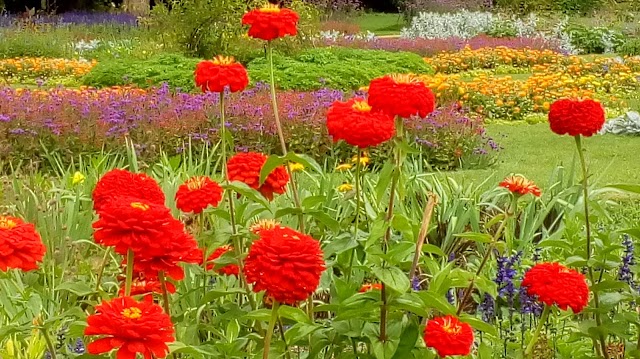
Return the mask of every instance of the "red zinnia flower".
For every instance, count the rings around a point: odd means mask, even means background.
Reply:
[[[182,230],[181,232],[164,234],[171,239],[165,243],[164,253],[160,255],[150,256],[145,252],[140,258],[134,258],[134,272],[143,273],[147,277],[158,278],[160,270],[164,272],[166,276],[176,280],[180,280],[184,279],[184,270],[179,263],[189,263],[198,264],[202,263],[203,258],[203,254],[202,250],[198,248],[198,244],[193,237]]]
[[[132,283],[131,292],[131,296],[144,295],[153,293],[162,294],[162,288],[160,280],[157,277],[153,278],[147,277],[142,273],[134,273]],[[120,279],[120,285],[119,296],[124,296],[125,291],[125,287],[126,277],[122,276]],[[176,293],[176,288],[174,284],[170,282],[166,281],[166,285],[168,293]]]
[[[601,130],[605,122],[605,113],[602,105],[598,102],[590,99],[582,100],[561,99],[553,103],[550,107],[548,117],[551,130],[560,135],[568,134],[572,136],[576,136],[581,135],[589,137]]]
[[[156,181],[145,174],[139,173],[133,173],[126,170],[118,169],[114,169],[104,174],[97,183],[92,195],[94,203],[93,206],[95,211],[99,211],[109,202],[116,198],[123,197],[131,197],[143,200],[155,204],[164,205],[165,201],[164,194]]]
[[[351,99],[349,102],[343,102],[337,101],[332,104],[327,113],[327,128],[334,141],[343,140],[353,146],[357,146],[361,148],[376,146],[391,139],[395,133],[395,124],[392,116],[379,111],[373,111],[366,101],[361,99]]]
[[[245,153],[238,153],[230,158],[227,164],[227,176],[230,181],[240,181],[246,184],[250,187],[259,191],[263,194],[266,199],[273,200],[273,193],[281,194],[285,193],[287,184],[289,180],[289,176],[286,170],[283,166],[276,167],[267,177],[264,183],[261,186],[259,182],[260,176],[260,172],[267,159],[266,155],[260,153],[250,152]]]
[[[424,331],[424,340],[427,347],[435,349],[439,357],[453,356],[457,355],[466,356],[470,354],[474,339],[474,335],[472,329],[469,324],[459,321],[459,319],[451,315],[435,318],[428,321]]]
[[[368,103],[376,110],[380,110],[391,115],[406,118],[417,115],[423,118],[435,110],[435,97],[431,89],[416,77],[412,75],[388,75],[383,77],[377,78],[371,81],[368,91]]]
[[[115,251],[122,255],[126,255],[128,250],[132,249],[137,256],[136,260],[141,259],[140,254],[147,258],[163,256],[176,236],[180,236],[184,231],[184,224],[172,217],[168,209],[164,206],[128,197],[112,201],[98,212],[99,218],[93,225],[95,242],[102,245],[115,247]]]
[[[273,229],[261,230],[258,234],[260,238],[252,244],[245,262],[244,271],[248,283],[252,283],[254,292],[265,290],[267,295],[279,302],[292,305],[307,298],[314,293],[319,284],[320,277],[325,268],[322,252],[318,241],[309,236],[285,227],[280,226]]]
[[[366,283],[368,284],[363,284],[359,291],[361,293],[362,293],[373,290],[381,290],[382,288],[382,284],[380,283]]]
[[[228,87],[231,92],[236,92],[244,90],[248,85],[249,81],[247,72],[243,65],[235,62],[234,57],[217,56],[212,61],[204,60],[197,64],[196,69],[194,73],[196,86],[200,87],[203,92],[211,92],[222,93]]]
[[[238,276],[239,272],[239,268],[238,265],[233,264],[228,264],[216,270],[217,273],[225,275]],[[225,253],[232,251],[234,250],[232,246],[225,245],[218,248],[208,257],[207,262],[211,262],[221,257]],[[207,270],[213,270],[215,266],[213,262],[207,265]]]
[[[527,292],[532,296],[536,296],[539,301],[549,306],[556,305],[562,310],[566,310],[570,307],[574,313],[580,313],[588,303],[589,299],[589,289],[584,275],[574,270],[568,268],[558,263],[553,262],[551,263],[541,263],[534,266],[528,271],[525,274],[521,285],[527,288]]]
[[[46,249],[39,234],[37,233],[33,224],[28,223],[24,223],[21,219],[8,216],[0,216],[0,270],[5,271],[9,269],[19,269],[23,271],[28,271],[38,269],[38,262],[41,262],[45,254]]]
[[[517,195],[525,195],[530,193],[535,196],[540,197],[541,193],[540,189],[534,182],[529,180],[522,176],[509,176],[499,183],[499,186],[507,189],[513,193]]]
[[[241,24],[250,26],[248,34],[251,37],[269,41],[289,35],[294,36],[297,34],[297,25],[299,20],[299,16],[296,12],[289,9],[279,8],[278,5],[269,4],[259,9],[255,9],[243,15]]]
[[[95,307],[96,313],[87,318],[88,326],[84,330],[84,335],[97,335],[102,337],[88,344],[87,349],[90,354],[101,354],[109,352],[114,349],[118,349],[117,359],[135,359],[138,352],[146,358],[165,358],[169,351],[167,344],[174,341],[174,328],[170,318],[159,305],[153,303],[152,297],[148,296],[141,303],[130,297],[119,297],[109,301],[104,301],[99,305]]]
[[[209,206],[217,206],[222,198],[223,190],[218,183],[214,182],[210,178],[202,176],[198,176],[189,179],[179,187],[175,196],[177,208],[185,213],[192,212],[196,214],[202,213],[203,210]]]

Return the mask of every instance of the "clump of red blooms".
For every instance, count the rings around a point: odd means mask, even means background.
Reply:
[[[388,75],[372,80],[369,86],[368,93],[368,101],[374,110],[379,110],[393,116],[398,116],[404,118],[408,118],[412,116],[419,116],[423,118],[435,110],[435,96],[429,87],[415,76],[410,74],[405,75]]]
[[[277,5],[272,4],[268,4],[261,8],[252,10],[243,15],[241,24],[249,26],[248,36],[268,41],[284,37],[288,35],[293,36],[297,35],[297,25],[299,20],[299,16],[295,11],[285,8],[281,8]]]
[[[588,137],[598,133],[602,128],[605,122],[605,114],[603,106],[599,102],[589,99],[582,100],[562,99],[553,103],[550,107],[548,118],[551,130],[557,134],[561,135],[568,134],[571,136],[576,136],[580,135]]]
[[[98,212],[109,202],[116,198],[127,197],[137,198],[154,204],[165,205],[165,196],[155,180],[143,173],[134,173],[121,169],[114,169],[103,175],[98,182],[92,194],[93,204],[94,210]]]
[[[457,318],[451,315],[435,318],[428,321],[424,331],[424,340],[427,347],[435,349],[439,357],[456,356],[466,356],[470,354],[474,339],[473,331],[469,324],[462,322]]]
[[[320,277],[325,268],[325,264],[319,242],[309,236],[286,227],[279,226],[269,229],[260,229],[257,233],[260,238],[253,242],[245,261],[243,270],[248,283],[253,284],[253,291],[259,292],[264,290],[266,295],[281,303],[292,305],[304,300],[314,293],[319,284]]]
[[[176,203],[176,207],[183,212],[188,213],[200,214],[205,209],[210,206],[216,207],[222,199],[223,191],[222,187],[216,182],[205,176],[197,176],[189,179],[183,184],[179,186],[178,190],[175,196]]]
[[[575,314],[581,312],[588,303],[589,299],[589,289],[584,275],[574,270],[555,262],[537,264],[528,271],[525,274],[521,285],[527,288],[528,294],[535,296],[537,300],[548,306],[556,305],[563,310],[572,309]]]
[[[200,87],[203,92],[208,92],[223,93],[227,87],[230,92],[237,92],[242,91],[248,86],[249,82],[247,71],[242,64],[236,62],[233,57],[218,56],[210,60],[204,60],[197,64],[194,74],[196,86]]]
[[[207,270],[213,270],[215,266],[214,263],[210,263],[221,257],[225,253],[234,251],[232,246],[225,245],[220,247],[219,247],[208,257],[207,261],[209,264],[207,264]],[[229,264],[215,270],[218,274],[233,276],[238,276],[239,272],[239,266],[234,264]]]
[[[289,176],[285,167],[281,166],[276,167],[266,178],[263,184],[260,184],[260,172],[268,157],[264,154],[253,152],[248,152],[244,153],[237,153],[228,160],[227,165],[227,175],[229,181],[239,181],[245,183],[250,187],[259,191],[267,200],[272,200],[275,194],[281,194],[285,193],[287,184],[289,180]]]
[[[115,349],[118,350],[117,359],[135,359],[138,353],[142,354],[144,358],[165,358],[169,351],[167,344],[174,341],[174,329],[170,318],[159,305],[154,304],[151,296],[147,296],[143,301],[139,302],[131,297],[119,297],[108,301],[104,301],[95,307],[96,312],[87,318],[88,325],[83,334],[100,336],[100,338],[90,343],[87,347],[88,352],[95,355],[107,353]]]
[[[0,270],[5,271],[12,269],[19,269],[23,271],[30,271],[38,268],[38,263],[42,261],[46,251],[45,247],[40,236],[37,232],[33,224],[27,223],[18,218],[9,216],[4,216],[0,215]]]
[[[134,271],[131,288],[131,296],[144,295],[155,293],[158,294],[163,294],[161,282],[158,277],[150,277],[142,273],[137,273]],[[120,284],[120,289],[118,293],[121,297],[125,295],[125,288],[126,276],[122,275],[118,277]],[[174,284],[168,281],[165,282],[167,292],[172,293],[176,293],[176,288]]]
[[[346,102],[337,101],[332,104],[327,113],[327,128],[334,141],[344,140],[347,144],[361,148],[374,147],[389,140],[395,135],[395,125],[393,116],[380,111],[373,111],[371,106],[363,99],[352,99]]]
[[[380,283],[366,283],[368,284],[363,284],[359,291],[361,293],[367,292],[373,290],[381,290],[382,288],[382,284]]]
[[[511,192],[519,196],[530,194],[539,197],[541,196],[541,190],[534,182],[529,180],[522,176],[507,176],[503,181],[499,183],[499,186],[505,188]]]

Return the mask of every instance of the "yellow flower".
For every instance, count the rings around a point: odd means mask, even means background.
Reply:
[[[77,171],[73,174],[72,183],[73,185],[77,185],[83,183],[86,178],[81,172]]]
[[[363,154],[360,158],[360,165],[364,167],[365,166],[370,162],[370,158],[366,155],[368,154]],[[352,163],[356,163],[358,161],[358,157],[357,156],[353,156],[352,159]]]
[[[304,170],[305,168],[303,164],[292,162],[294,163],[289,163],[289,168],[291,172],[300,172]]]
[[[338,187],[338,191],[343,192],[348,192],[352,190],[353,188],[354,187],[350,184],[348,183],[344,183],[339,186]]]
[[[348,170],[352,168],[352,165],[347,163],[343,164],[341,164],[336,167],[336,170],[339,171],[343,171]]]

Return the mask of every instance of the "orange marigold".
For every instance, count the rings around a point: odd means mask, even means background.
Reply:
[[[223,93],[227,87],[232,92],[237,92],[242,91],[248,86],[249,82],[247,71],[242,64],[236,62],[233,57],[216,56],[213,60],[204,60],[197,64],[194,74],[196,86],[201,88],[203,92],[210,92]]]
[[[318,287],[321,275],[325,268],[325,264],[319,242],[309,236],[286,227],[279,226],[272,229],[266,229],[259,232],[259,239],[253,242],[245,261],[244,272],[248,283],[253,284],[253,291],[259,292],[264,290],[266,295],[279,302],[292,305],[309,297]]]
[[[469,324],[459,321],[459,319],[451,315],[435,318],[428,321],[424,331],[424,340],[427,347],[435,349],[439,357],[456,356],[456,355],[465,356],[470,354],[474,339],[473,331]]]
[[[395,125],[393,116],[387,114],[379,111],[373,111],[366,101],[362,99],[353,99],[346,102],[335,101],[327,112],[327,128],[334,141],[343,140],[350,145],[362,148],[377,146],[391,139],[395,133]]]
[[[499,186],[507,189],[513,193],[520,196],[520,195],[533,194],[534,196],[541,197],[541,190],[534,182],[529,180],[522,176],[507,176],[503,181],[499,183]]]
[[[234,247],[225,245],[217,248],[207,259],[207,270],[213,270],[215,266],[214,261],[219,258],[224,254],[228,252],[232,252]],[[239,272],[239,268],[238,265],[233,264],[229,264],[214,270],[218,273],[223,275],[238,276]]]
[[[230,181],[239,181],[245,183],[250,187],[257,190],[263,194],[265,198],[272,200],[274,193],[281,194],[285,193],[287,184],[289,180],[289,176],[286,169],[282,166],[276,167],[267,177],[262,186],[259,182],[260,176],[260,172],[267,159],[266,155],[254,152],[248,152],[246,153],[238,153],[230,158],[227,164],[227,176]]]
[[[0,270],[5,271],[9,269],[19,269],[23,271],[28,271],[37,269],[45,254],[46,249],[39,234],[37,232],[33,224],[23,222],[21,219],[9,216],[0,216]]]
[[[553,262],[549,263],[539,263],[526,272],[521,285],[527,288],[528,294],[534,296],[541,302],[549,306],[556,305],[562,310],[566,310],[570,307],[575,314],[581,312],[588,303],[589,299],[589,289],[584,275],[572,269],[567,268],[559,263]]]
[[[423,118],[435,110],[435,97],[430,88],[416,77],[411,75],[388,75],[383,77],[377,78],[371,81],[368,91],[368,102],[374,109],[382,111],[391,115],[406,118],[417,115]]]
[[[248,33],[250,37],[269,41],[289,35],[293,36],[297,35],[297,26],[299,19],[299,15],[293,10],[278,7],[277,5],[268,4],[261,8],[252,10],[242,16],[242,24],[250,27]]]
[[[373,290],[381,290],[382,288],[382,284],[380,283],[365,283],[367,284],[363,284],[359,291],[361,293],[367,292]]]
[[[196,214],[202,213],[203,210],[209,206],[216,207],[222,199],[223,191],[219,184],[204,176],[197,176],[191,178],[179,187],[175,197],[177,208],[183,212],[187,213],[192,212]]]
[[[93,206],[95,211],[99,211],[109,202],[120,197],[131,197],[157,204],[164,205],[165,201],[165,196],[161,189],[155,180],[143,173],[134,173],[121,169],[115,169],[105,173],[97,183],[92,195],[93,199]]]
[[[159,305],[153,303],[151,296],[147,296],[144,301],[139,302],[131,297],[119,297],[109,301],[104,301],[95,307],[95,314],[89,315],[87,319],[87,325],[83,334],[90,336],[96,335],[101,337],[88,344],[87,349],[90,354],[103,354],[118,348],[117,359],[135,359],[138,352],[146,358],[165,358],[169,351],[167,344],[174,341],[174,328],[170,318]]]

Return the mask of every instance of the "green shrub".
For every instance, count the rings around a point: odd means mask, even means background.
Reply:
[[[56,32],[35,33],[30,31],[5,30],[0,32],[0,58],[33,57],[67,58],[72,56],[73,51],[67,38],[62,37]]]
[[[390,73],[432,73],[432,70],[419,55],[406,52],[390,52],[379,50],[369,50],[338,48],[309,49],[292,58],[279,56],[274,56],[276,82],[280,88],[287,89],[310,90],[325,87],[345,90],[356,89],[367,85],[371,79]],[[269,71],[268,62],[263,58],[259,58],[248,64],[252,82],[263,81],[269,81]]]
[[[566,31],[569,35],[572,46],[584,53],[595,54],[610,53],[616,51],[617,48],[622,45],[624,36],[620,32],[603,27],[588,27],[581,25],[572,25],[567,28]]]
[[[591,12],[599,9],[602,5],[602,0],[560,0],[555,3],[559,10],[566,14],[573,14],[586,15]]]
[[[276,80],[280,88],[285,89],[310,90],[325,87],[347,90],[367,85],[371,79],[389,73],[432,73],[431,69],[418,54],[403,52],[388,52],[380,50],[366,50],[339,48],[323,48],[304,51],[293,57],[288,57],[276,54],[274,57],[276,69]],[[199,60],[190,58],[177,54],[167,54],[152,57],[148,60],[124,59],[100,62],[83,80],[84,85],[100,87],[134,84],[140,87],[150,87],[166,82],[172,87],[179,87],[185,90],[194,89],[193,74],[195,66]],[[249,74],[253,83],[269,80],[268,62],[263,57],[254,59],[248,66]]]
[[[629,38],[629,39],[625,41],[622,45],[619,46],[618,51],[620,54],[630,56],[636,56],[640,55],[640,39],[636,38]]]
[[[514,25],[512,21],[497,21],[493,23],[491,29],[487,33],[489,36],[497,38],[508,37],[516,37],[518,34],[517,30]]]

